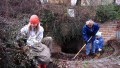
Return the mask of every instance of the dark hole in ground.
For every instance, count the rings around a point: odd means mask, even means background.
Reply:
[[[63,43],[63,47],[62,45],[61,48],[62,52],[67,53],[73,54],[77,53],[82,46],[81,41],[77,40],[73,38],[74,39],[67,40]]]
[[[56,59],[70,60],[72,60],[72,59],[75,55],[75,54],[61,53],[52,53],[52,57]],[[112,54],[113,54],[114,50],[114,48],[110,46],[104,46],[103,51],[102,51],[100,56],[97,58],[101,58],[109,56]],[[76,58],[75,60],[89,60],[94,58],[96,56],[89,55],[91,56],[86,56],[85,54],[85,50],[82,50]]]

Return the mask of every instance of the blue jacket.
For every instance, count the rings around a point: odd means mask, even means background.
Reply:
[[[99,29],[99,25],[96,23],[94,23],[91,29],[86,25],[83,26],[82,32],[82,36],[85,41],[86,41],[92,36],[94,37],[92,39],[94,40],[95,39],[95,35]]]
[[[102,37],[98,38],[95,38],[94,44],[96,47],[96,49],[101,48],[102,50],[104,42],[104,41]]]

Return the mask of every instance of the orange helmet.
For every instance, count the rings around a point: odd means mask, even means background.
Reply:
[[[29,22],[32,24],[38,24],[40,21],[38,16],[36,15],[32,15],[30,18]]]

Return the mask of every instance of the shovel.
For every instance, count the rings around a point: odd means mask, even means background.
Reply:
[[[86,45],[85,43],[83,46],[77,53],[72,59],[75,59],[78,55],[83,49]],[[90,41],[92,37],[93,36],[91,36],[88,41]]]

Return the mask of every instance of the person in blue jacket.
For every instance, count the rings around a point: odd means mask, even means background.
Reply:
[[[99,25],[92,20],[91,19],[87,21],[86,22],[86,23],[83,27],[82,32],[82,36],[84,40],[86,43],[86,55],[90,55],[88,54],[92,53],[93,56],[95,53],[95,45],[93,45],[94,44],[95,36],[99,29]],[[90,42],[92,44],[92,49],[91,50],[90,48]],[[90,41],[88,41],[90,37],[92,37]],[[90,53],[90,49],[91,51]]]
[[[103,48],[104,42],[103,37],[102,39],[102,34],[100,33],[103,33],[98,31],[96,34],[96,37],[94,43],[96,51],[97,52],[101,52]]]

